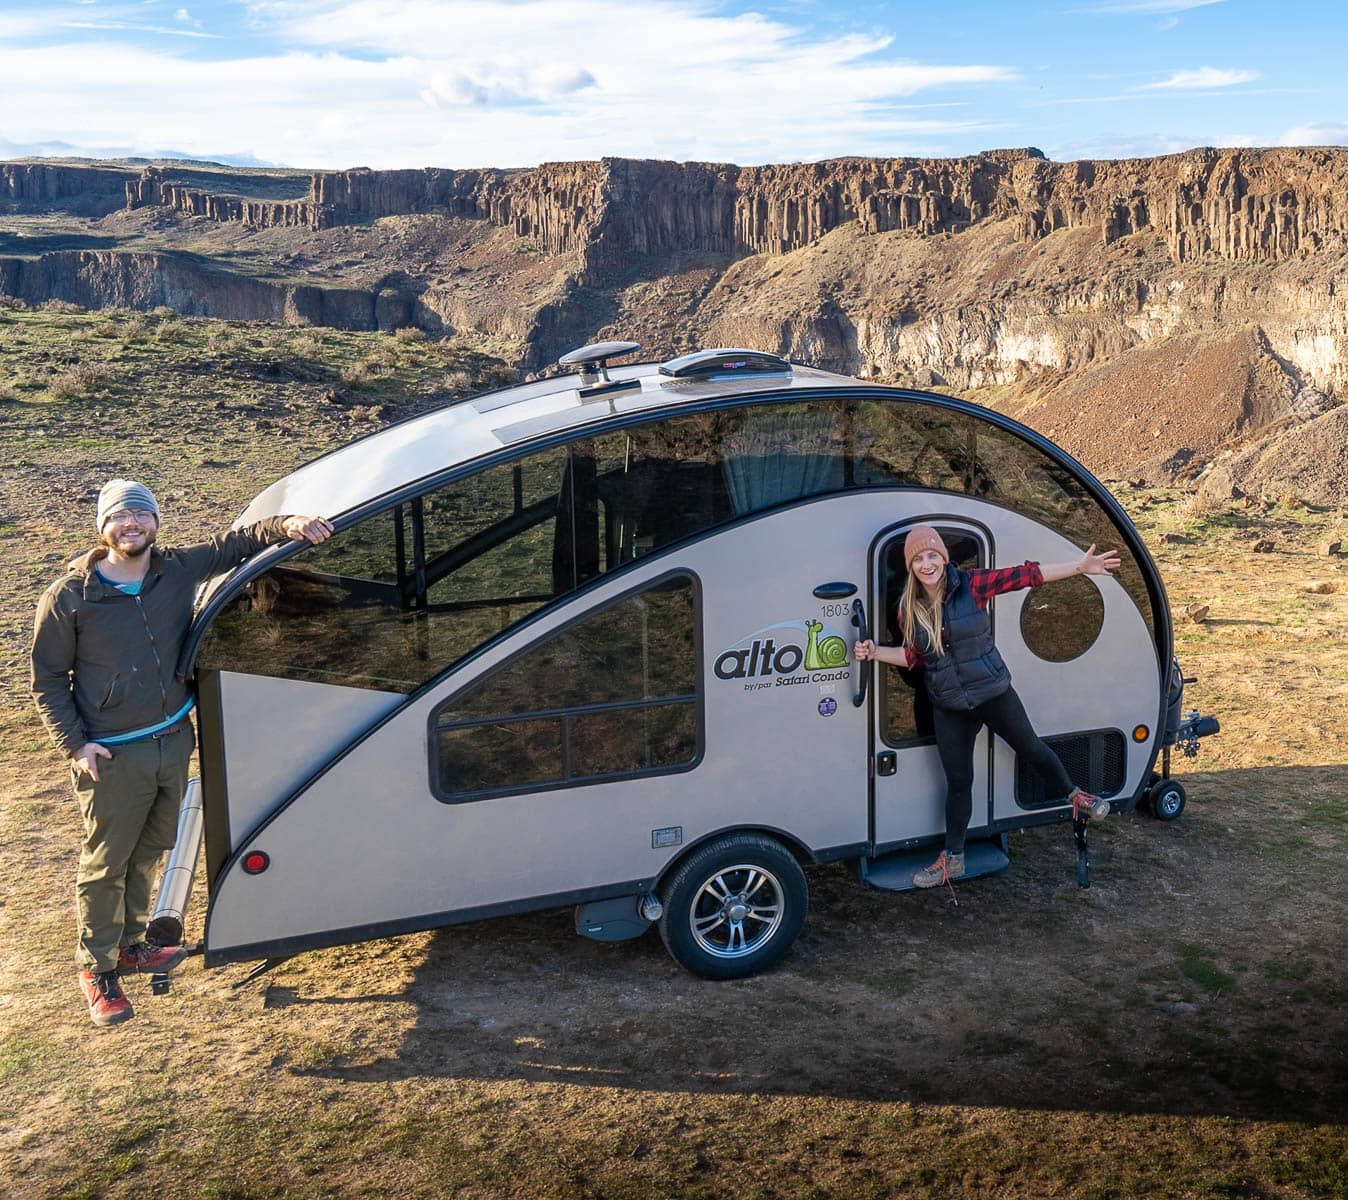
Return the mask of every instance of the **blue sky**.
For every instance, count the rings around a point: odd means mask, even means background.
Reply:
[[[186,156],[302,167],[514,166],[609,155],[754,164],[857,155],[953,156],[996,147],[1036,145],[1054,159],[1131,157],[1174,152],[1196,146],[1348,144],[1347,5],[1321,0],[1284,8],[1261,0],[1065,0],[1036,3],[780,0],[759,4],[705,0],[146,0],[0,0],[0,158],[39,154]]]

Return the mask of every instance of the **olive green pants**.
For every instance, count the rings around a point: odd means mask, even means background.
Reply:
[[[113,758],[98,758],[99,782],[72,765],[72,781],[85,826],[76,881],[78,937],[76,958],[81,969],[100,972],[116,969],[120,946],[142,940],[150,914],[151,895],[161,858],[175,843],[179,810],[195,740],[190,724],[164,736],[110,747]]]

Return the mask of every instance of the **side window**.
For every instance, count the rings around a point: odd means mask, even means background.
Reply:
[[[258,577],[210,627],[197,661],[203,667],[408,694],[479,645],[575,586],[575,561],[557,534],[559,513],[567,452],[559,448],[513,463],[493,467],[379,513]]]
[[[701,607],[694,578],[679,573],[585,616],[500,666],[439,706],[431,716],[431,788],[442,801],[459,802],[536,788],[574,785],[688,769],[698,760],[701,742],[701,695],[698,648]]]
[[[932,707],[926,691],[924,669],[910,670],[906,667],[880,666],[879,673],[882,736],[887,745],[898,746],[933,737]],[[896,646],[902,643],[902,633],[898,619],[898,609],[907,577],[903,557],[904,531],[887,542],[882,552],[883,641]],[[956,566],[966,571],[985,566],[987,559],[982,539],[966,530],[943,526],[937,526]]]

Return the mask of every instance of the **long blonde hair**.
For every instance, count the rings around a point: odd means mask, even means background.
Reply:
[[[944,653],[942,631],[941,606],[944,598],[946,579],[943,572],[935,604],[927,602],[925,590],[911,570],[906,579],[900,604],[902,617],[902,634],[904,643],[915,649],[922,649],[920,643],[916,640],[919,627],[925,632],[936,657]]]

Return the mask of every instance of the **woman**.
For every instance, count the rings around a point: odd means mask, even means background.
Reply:
[[[1101,821],[1110,811],[1109,802],[1076,788],[1056,754],[1035,734],[991,635],[986,603],[995,595],[1079,575],[1105,575],[1119,568],[1119,555],[1113,550],[1097,554],[1095,544],[1078,561],[1041,566],[1033,561],[1009,568],[966,572],[951,564],[947,547],[934,527],[919,524],[908,533],[903,548],[908,574],[898,612],[903,645],[884,648],[869,640],[856,642],[853,653],[858,661],[873,660],[910,668],[925,667],[927,689],[933,708],[934,732],[947,783],[945,848],[935,862],[913,876],[916,887],[934,887],[964,874],[964,838],[972,812],[973,748],[978,731],[985,725],[1037,769],[1052,796],[1068,797],[1075,813],[1083,812]]]

